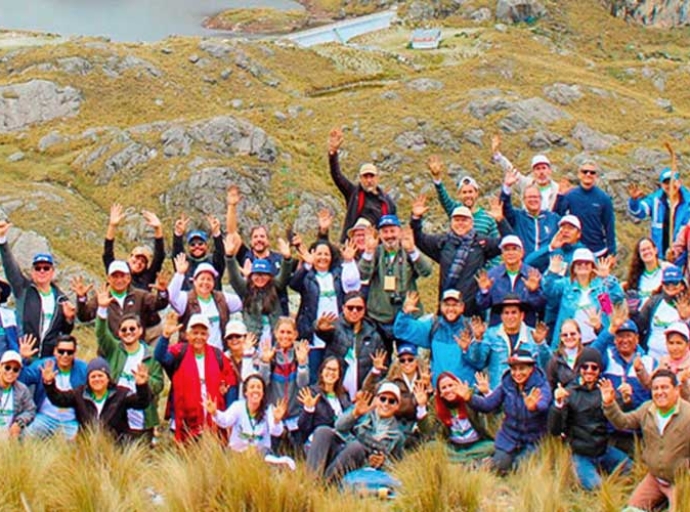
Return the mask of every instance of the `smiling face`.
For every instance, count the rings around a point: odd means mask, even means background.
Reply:
[[[459,397],[456,391],[456,381],[448,376],[443,376],[438,382],[438,388],[440,392],[441,397],[448,402],[455,402]]]
[[[215,285],[215,277],[209,272],[200,272],[194,279],[193,283],[196,294],[201,297],[206,298],[211,295]]]
[[[257,378],[250,378],[244,383],[243,392],[249,409],[253,411],[257,410],[261,403],[265,393],[263,382]]]
[[[67,371],[72,368],[75,357],[76,349],[76,345],[70,341],[59,341],[55,347],[53,354],[56,359],[58,370]]]
[[[53,265],[46,263],[41,262],[36,264],[32,266],[31,276],[32,280],[37,287],[42,288],[49,286],[55,275],[55,270]]]
[[[262,225],[253,229],[250,236],[250,246],[253,251],[257,254],[264,254],[269,247],[269,241],[268,234],[266,230]]]
[[[351,239],[354,243],[358,251],[364,252],[365,248],[366,248],[365,244],[366,238],[366,231],[363,229],[355,229],[351,235]]]
[[[135,274],[139,274],[145,270],[146,270],[148,263],[146,257],[140,254],[138,255],[130,255],[128,259],[128,265],[130,268],[131,272]]]
[[[140,341],[142,337],[143,330],[140,324],[134,319],[126,319],[121,322],[119,329],[119,337],[125,346],[130,346]]]
[[[636,352],[638,344],[638,335],[630,331],[622,331],[615,334],[615,345],[620,355],[625,358],[629,358]]]
[[[518,305],[510,305],[508,306],[504,306],[501,313],[501,318],[505,331],[512,334],[519,331],[524,315],[524,314]]]
[[[395,395],[391,393],[382,393],[376,396],[376,408],[379,418],[384,419],[389,418],[394,416],[399,409],[400,405],[399,401]]]
[[[369,173],[365,173],[367,174],[360,175],[360,183],[362,187],[365,191],[373,193],[376,192],[377,187],[379,182],[377,174]]]
[[[192,257],[199,259],[203,257],[207,254],[208,249],[208,245],[202,238],[196,237],[189,241],[189,252]]]
[[[515,384],[519,387],[523,387],[529,378],[532,374],[534,370],[534,365],[530,364],[520,363],[510,365],[510,373],[513,380]]]
[[[3,364],[0,368],[0,382],[3,388],[7,388],[13,385],[17,380],[21,367],[19,364],[13,361],[11,361]]]
[[[518,268],[521,266],[524,254],[524,250],[517,245],[512,244],[508,244],[503,247],[502,252],[503,259],[506,266],[510,269]]]
[[[440,309],[441,314],[445,320],[451,323],[456,321],[460,318],[464,311],[464,303],[453,299],[447,299],[441,302]]]
[[[117,293],[123,293],[128,289],[131,282],[131,274],[123,272],[117,271],[108,275],[107,280],[111,290]]]
[[[680,394],[678,386],[674,386],[670,377],[660,376],[653,378],[651,390],[652,398],[654,405],[662,412],[668,412],[677,404]]]
[[[529,214],[535,215],[540,212],[541,208],[542,197],[538,187],[534,186],[529,186],[524,189],[523,195],[523,201],[526,209]]]
[[[573,277],[581,281],[589,282],[592,277],[592,273],[594,266],[592,262],[586,261],[573,261],[572,264],[572,271]]]
[[[578,242],[581,236],[581,231],[575,226],[571,224],[566,222],[559,226],[559,231],[560,231],[565,244],[574,244]]]
[[[332,359],[327,362],[323,365],[321,372],[321,380],[324,385],[332,387],[337,383],[340,377],[340,365],[336,359]]]
[[[266,287],[270,283],[272,276],[266,273],[255,273],[250,274],[250,278],[252,285],[256,288],[261,289]]]
[[[456,215],[451,217],[450,224],[450,228],[455,234],[459,236],[463,236],[467,234],[473,227],[473,218],[460,215]]]
[[[277,345],[280,349],[286,350],[292,347],[297,338],[298,333],[292,321],[279,321],[276,325],[274,333]]]
[[[195,354],[202,354],[206,351],[204,350],[209,338],[209,331],[204,325],[195,325],[187,328],[186,334],[186,338],[190,346]]]
[[[638,251],[640,258],[644,263],[649,264],[657,262],[657,250],[655,246],[651,241],[647,239],[643,239],[638,246]]]
[[[314,254],[314,268],[319,272],[327,272],[330,268],[331,263],[332,259],[331,251],[328,245],[324,244],[320,244],[315,247]]]
[[[401,354],[398,358],[402,372],[408,376],[415,375],[418,369],[418,364],[417,360],[415,356],[411,354]]]
[[[241,357],[243,354],[243,344],[246,337],[245,335],[234,333],[232,333],[225,337],[226,346],[235,357]]]
[[[107,374],[104,372],[96,370],[89,373],[88,378],[88,385],[92,392],[97,395],[104,393],[107,389],[109,381]]]
[[[678,295],[683,291],[684,287],[680,281],[676,283],[662,283],[662,289],[664,293],[670,297],[674,297]]]
[[[366,308],[365,303],[363,298],[359,297],[354,297],[356,298],[352,298],[345,303],[343,307],[343,315],[345,320],[349,323],[355,325],[362,321],[364,317],[366,312]]]
[[[551,168],[548,164],[544,163],[540,163],[535,165],[532,169],[533,178],[538,185],[543,187],[548,185],[550,181],[552,172]]]
[[[666,337],[666,345],[670,358],[675,361],[681,361],[686,357],[689,351],[688,341],[679,333],[669,333]]]
[[[601,369],[596,363],[588,362],[580,365],[579,368],[579,372],[582,382],[586,385],[590,387],[594,386],[598,381],[601,373]]]
[[[469,184],[463,184],[458,190],[458,196],[462,204],[472,210],[477,202],[478,196],[478,190],[473,186]]]
[[[379,231],[380,238],[385,250],[391,251],[393,250],[397,250],[399,246],[401,231],[400,227],[396,226],[383,226]]]
[[[597,178],[597,170],[595,166],[591,164],[586,164],[581,166],[578,173],[580,181],[580,185],[587,190],[592,188],[595,186]]]
[[[573,320],[566,320],[561,324],[560,340],[563,347],[570,349],[579,348],[581,345],[581,335],[578,324]]]

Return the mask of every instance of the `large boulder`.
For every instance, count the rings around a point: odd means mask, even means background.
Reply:
[[[544,6],[538,0],[498,0],[496,7],[496,17],[499,22],[509,23],[532,22],[544,16],[547,12]]]
[[[603,0],[604,5],[610,8],[611,14],[617,17],[640,24],[660,28],[665,28],[685,26],[690,25],[690,0]]]
[[[0,133],[19,130],[36,123],[40,123],[59,118],[72,117],[78,114],[83,98],[80,91],[69,86],[63,87],[48,80],[32,80],[27,82],[3,86],[0,86]]]

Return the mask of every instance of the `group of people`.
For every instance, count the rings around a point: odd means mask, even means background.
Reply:
[[[500,151],[500,138],[492,140],[493,159],[505,172],[500,192],[489,197],[487,210],[479,206],[480,184],[469,175],[458,179],[456,200],[444,186],[444,164],[438,156],[428,159],[429,174],[450,227],[444,233],[428,233],[423,222],[429,207],[423,194],[413,201],[408,224],[401,220],[395,201],[382,190],[376,165],[363,164],[354,183],[341,172],[338,155],[344,135],[336,128],[328,136],[329,173],[346,202],[341,234],[331,237],[332,213],[319,211],[317,237],[311,245],[289,229],[289,238],[272,241],[266,226],[253,226],[241,237],[238,208],[243,198],[237,186],[228,188],[225,230],[218,218],[207,216],[209,231],[190,228],[191,219],[183,215],[173,224],[172,276],[163,269],[166,253],[162,223],[152,211],[142,214],[154,233],[154,244],[135,247],[126,259],[116,259],[114,241],[125,214],[120,204],[112,205],[104,246],[105,283],[96,289],[80,277],[71,281],[71,298],[55,284],[56,261],[50,253],[33,254],[30,276],[23,275],[8,244],[9,221],[0,221],[0,254],[7,282],[0,282],[1,304],[14,295],[14,309],[0,307],[0,434],[22,439],[59,435],[72,440],[83,426],[99,425],[124,442],[152,439],[159,425],[158,402],[166,374],[171,384],[165,415],[178,443],[189,443],[210,430],[233,450],[304,458],[312,472],[331,482],[362,466],[383,469],[423,442],[442,442],[455,462],[487,465],[500,474],[510,471],[550,433],[570,444],[575,474],[585,490],[599,487],[602,471],[629,472],[636,439],[641,439],[649,473],[630,497],[630,509],[649,510],[665,498],[674,506],[674,476],[690,462],[690,406],[686,401],[690,376],[690,297],[687,292],[690,197],[674,169],[661,170],[658,190],[645,197],[636,184],[630,187],[629,213],[638,218],[652,217],[651,235],[638,241],[625,280],[616,278],[616,222],[611,199],[597,184],[599,168],[593,161],[579,165],[577,186],[553,180],[551,162],[544,154],[533,157],[530,172],[522,175]],[[77,357],[79,343],[72,332],[75,322],[94,322],[99,356],[86,363]],[[417,282],[431,276],[434,262],[439,266],[438,301],[423,308]],[[488,413],[499,413],[499,429],[488,428]],[[288,290],[300,297],[297,309]]]

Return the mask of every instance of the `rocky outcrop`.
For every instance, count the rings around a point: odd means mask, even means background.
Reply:
[[[28,82],[4,86],[0,86],[0,133],[19,130],[34,124],[49,121],[54,119],[74,116],[78,114],[83,98],[81,92],[72,87],[62,87],[53,82],[44,80],[32,80]]]
[[[509,23],[532,22],[544,16],[547,12],[544,6],[538,0],[498,0],[496,7],[496,17],[499,22]]]
[[[659,28],[667,28],[685,26],[690,25],[690,0],[603,0],[603,2],[610,10],[611,14],[617,17],[643,25]]]

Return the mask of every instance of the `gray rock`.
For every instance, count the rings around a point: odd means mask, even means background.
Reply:
[[[604,3],[608,5],[611,13],[613,15],[638,24],[660,28],[668,28],[686,26],[690,25],[690,13],[688,9],[690,6],[688,0],[605,0]]]
[[[498,0],[496,7],[496,17],[499,22],[509,23],[532,22],[546,15],[546,9],[538,0]]]
[[[42,152],[53,146],[65,143],[69,140],[68,138],[55,131],[51,131],[50,133],[41,138],[38,145],[38,149]]]
[[[476,23],[481,23],[489,21],[492,19],[492,11],[487,7],[483,7],[472,12],[469,16],[470,19]]]
[[[530,122],[525,116],[518,112],[512,112],[497,123],[500,129],[507,133],[514,133],[525,130],[530,126]]]
[[[496,30],[499,32],[503,33],[507,32],[508,28],[504,23],[498,23],[494,25],[495,30]]]
[[[568,141],[563,136],[546,130],[538,130],[532,137],[528,143],[529,147],[534,150],[539,151],[555,146],[568,146]]]
[[[57,65],[59,69],[69,74],[80,75],[85,75],[92,71],[93,65],[87,60],[83,58],[74,56],[76,57],[61,58],[57,60]]]
[[[217,59],[223,59],[229,55],[233,51],[233,47],[228,43],[212,39],[203,39],[199,45],[199,49],[209,54],[213,57]]]
[[[226,68],[220,73],[220,77],[224,80],[226,80],[231,76],[232,72],[232,70],[228,68]]]
[[[529,122],[537,122],[550,123],[563,120],[567,120],[571,118],[569,114],[558,108],[541,98],[537,97],[533,97],[525,100],[521,100],[513,104],[511,108],[514,112],[518,113]]]
[[[163,144],[163,154],[167,157],[171,157],[183,155],[185,156],[190,155],[192,143],[192,138],[188,136],[184,127],[177,125],[164,131],[161,135],[161,141]]]
[[[205,74],[202,78],[203,82],[207,83],[211,85],[216,85],[217,83],[217,79],[213,77],[206,75]]]
[[[398,146],[404,149],[408,149],[414,151],[422,151],[426,146],[426,141],[422,132],[416,131],[408,131],[400,134],[396,137],[395,142]]]
[[[245,53],[240,50],[236,51],[235,65],[251,74],[255,78],[267,85],[272,87],[276,87],[281,83],[277,78],[273,76],[270,70],[256,63]],[[252,85],[250,81],[248,86]]]
[[[240,99],[234,99],[231,101],[231,105],[234,109],[238,109],[242,108],[243,104],[243,101]]]
[[[388,100],[397,100],[400,98],[398,94],[396,92],[392,91],[386,91],[381,94],[381,98]]]
[[[481,120],[494,113],[510,108],[512,104],[511,102],[502,97],[496,97],[485,99],[482,98],[470,101],[467,107],[467,111],[475,118]]]
[[[83,98],[81,92],[71,87],[61,87],[53,82],[42,80],[30,80],[32,81],[4,86],[0,86],[0,133],[22,129],[33,124],[49,121],[57,118],[72,117],[78,114]]]
[[[575,139],[579,141],[585,151],[589,151],[593,152],[605,150],[620,142],[620,140],[616,135],[604,134],[591,128],[583,122],[580,122],[575,125],[570,135]]]
[[[200,59],[199,55],[197,54],[193,54],[188,57],[189,62],[193,63],[191,64],[196,64]]]
[[[152,76],[158,78],[162,76],[162,72],[151,63],[150,62],[130,54],[121,59],[119,59],[113,68],[116,72],[121,73],[128,70],[137,70],[142,69]]]
[[[562,83],[555,83],[552,85],[544,88],[544,94],[548,99],[562,105],[568,105],[582,98],[583,94],[578,85],[570,85]]]
[[[25,154],[21,151],[13,153],[6,158],[10,162],[17,162],[22,160],[25,158]]]
[[[173,53],[173,51],[172,49],[168,47],[165,47],[161,49],[161,53],[166,54],[164,55],[169,55]]]
[[[658,106],[667,112],[671,113],[674,109],[672,103],[669,99],[659,98],[658,97],[655,101],[656,105]]]
[[[407,87],[416,91],[421,92],[435,91],[443,89],[444,85],[441,81],[425,78],[420,78],[411,81],[407,83]]]
[[[155,150],[137,142],[130,142],[126,147],[107,158],[103,167],[97,176],[95,181],[97,185],[106,185],[117,174],[124,170],[130,170],[139,165],[144,164],[157,156],[157,152]]]
[[[219,116],[194,124],[189,131],[193,139],[204,144],[213,151],[226,156],[233,156],[237,154],[244,154],[256,157],[263,162],[272,162],[276,159],[277,151],[274,141],[261,129],[244,120],[237,119],[230,116]]]
[[[463,132],[463,139],[472,144],[480,148],[484,147],[483,140],[482,140],[485,134],[484,130],[478,129],[467,130],[467,131]]]
[[[665,151],[657,149],[652,149],[644,147],[638,147],[629,153],[628,157],[639,165],[637,166],[649,169],[661,168],[668,165],[669,157],[668,153]]]
[[[285,121],[288,119],[287,115],[280,111],[276,111],[274,112],[274,116],[277,120],[281,121]]]

